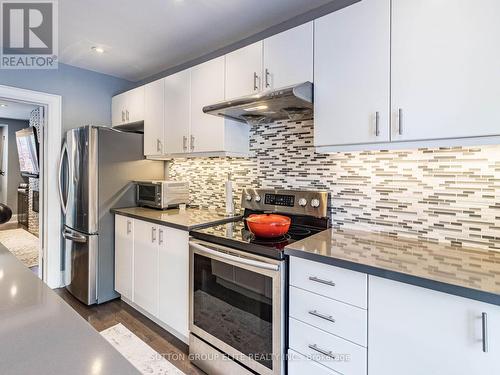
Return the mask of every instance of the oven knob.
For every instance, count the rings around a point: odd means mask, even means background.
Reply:
[[[260,202],[261,201],[261,197],[258,195],[256,195],[254,199],[256,202]]]
[[[299,204],[299,206],[304,207],[307,205],[307,200],[304,198],[300,198],[298,202]]]
[[[247,201],[251,201],[252,200],[252,196],[248,194],[245,196],[245,200]]]
[[[318,208],[320,206],[320,202],[319,199],[312,199],[311,202],[311,206],[314,208]]]

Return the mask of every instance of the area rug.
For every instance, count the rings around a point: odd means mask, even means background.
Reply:
[[[144,375],[186,375],[178,369],[120,323],[101,332],[101,335],[132,364]]]
[[[35,236],[24,229],[18,228],[19,229],[1,230],[0,233],[0,243],[3,245],[27,267],[38,266],[39,248],[39,239]]]

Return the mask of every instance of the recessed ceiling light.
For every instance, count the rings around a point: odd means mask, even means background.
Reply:
[[[105,52],[103,48],[101,47],[94,46],[92,47],[91,48],[92,51],[97,53],[102,54]]]
[[[1,102],[0,107],[6,107],[9,105],[2,103]]]

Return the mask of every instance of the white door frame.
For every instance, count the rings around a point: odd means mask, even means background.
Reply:
[[[43,143],[41,150],[43,150],[43,156],[40,170],[42,178],[40,185],[40,205],[43,216],[40,225],[40,244],[43,256],[43,272],[42,279],[50,288],[57,288],[62,286],[61,256],[61,212],[58,188],[58,168],[62,136],[62,97],[58,95],[0,85],[0,98],[33,104],[45,107],[44,115],[45,115],[42,137]]]

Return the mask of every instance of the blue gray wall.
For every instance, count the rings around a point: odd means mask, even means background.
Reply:
[[[133,86],[132,82],[87,70],[59,63],[59,68],[55,70],[0,70],[0,85],[4,85],[61,95],[62,99],[62,109],[63,131],[86,124],[105,125],[111,125],[111,97],[116,94],[125,91]]]

